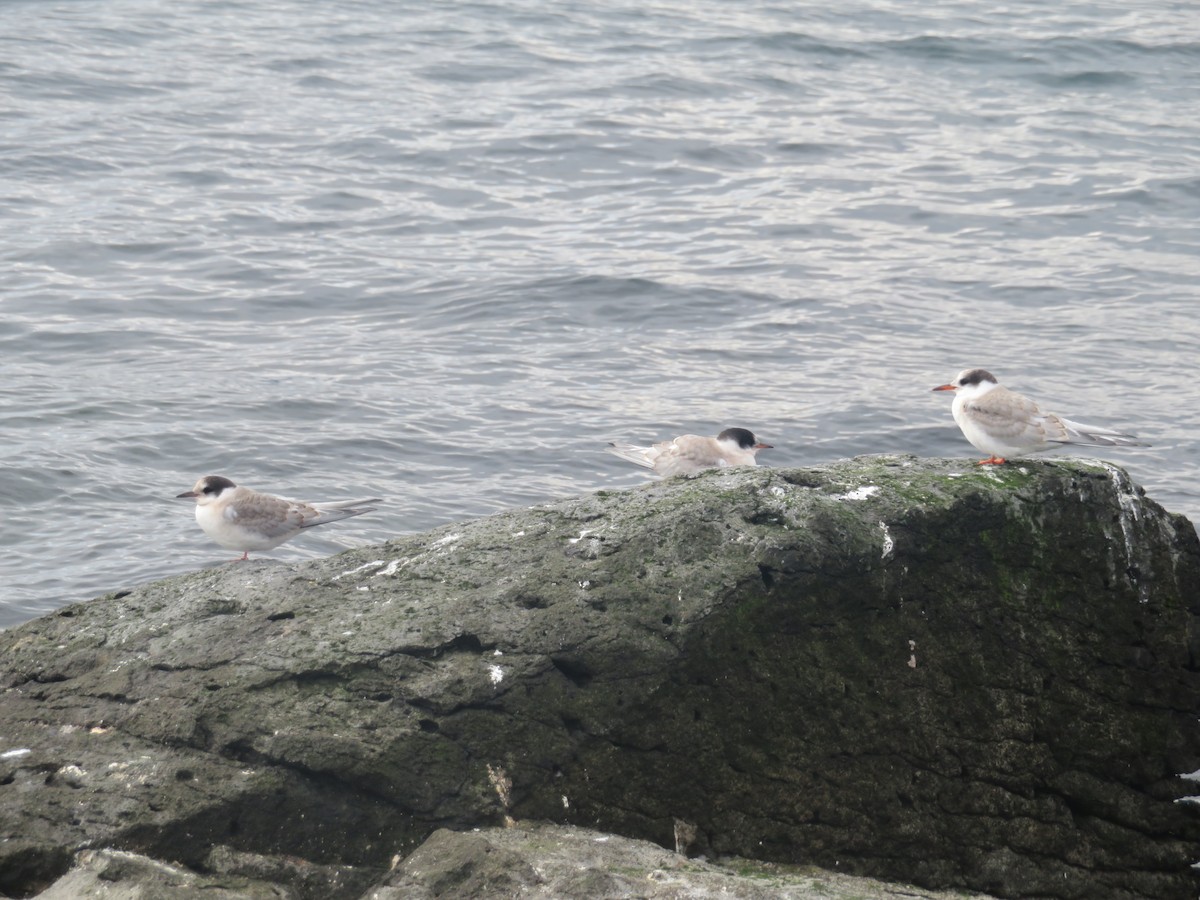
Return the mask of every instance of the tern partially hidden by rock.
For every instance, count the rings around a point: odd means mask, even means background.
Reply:
[[[606,449],[618,457],[641,466],[653,469],[657,475],[666,476],[696,473],[709,468],[732,466],[756,466],[756,454],[763,449],[771,449],[772,445],[759,442],[752,432],[743,428],[733,427],[724,430],[714,438],[688,434],[648,446],[641,446],[625,443],[610,443]]]

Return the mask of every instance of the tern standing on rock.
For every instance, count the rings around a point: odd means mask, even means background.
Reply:
[[[177,499],[195,499],[195,519],[206,534],[224,548],[243,551],[242,561],[248,559],[248,551],[269,551],[307,528],[374,511],[368,504],[382,502],[377,498],[357,500],[306,503],[284,499],[240,486],[223,476],[209,475],[200,479],[191,490],[177,495]]]
[[[1033,400],[999,385],[995,377],[986,370],[977,368],[961,371],[952,382],[936,387],[932,391],[954,391],[953,417],[970,443],[991,457],[980,461],[979,465],[1004,464],[1007,457],[1042,451],[1066,444],[1097,446],[1149,446],[1132,435],[1071,421],[1053,413],[1042,412]]]

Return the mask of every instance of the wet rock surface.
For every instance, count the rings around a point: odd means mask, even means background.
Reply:
[[[200,873],[229,872],[232,858],[306,896],[285,863],[336,889],[326,896],[356,897],[437,830],[540,820],[586,826],[675,847],[680,827],[689,853],[800,864],[1004,896],[1192,898],[1199,827],[1182,774],[1200,769],[1196,621],[1200,595],[1200,543],[1191,524],[1149,501],[1118,467],[1060,459],[981,470],[966,462],[871,456],[817,469],[720,471],[508,512],[308,563],[242,562],[118,592],[0,633],[0,892],[28,897],[65,874],[80,847],[129,850]]]

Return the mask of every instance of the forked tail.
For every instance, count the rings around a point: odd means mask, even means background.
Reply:
[[[1142,441],[1135,435],[1127,434],[1104,428],[1075,422],[1059,417],[1062,424],[1067,429],[1068,439],[1058,443],[1072,443],[1096,446],[1134,446],[1147,447],[1152,445]]]

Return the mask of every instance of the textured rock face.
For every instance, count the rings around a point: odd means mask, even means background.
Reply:
[[[722,867],[687,858],[648,842],[627,839],[569,826],[521,826],[462,833],[438,830],[362,900],[431,900],[435,898],[504,897],[605,898],[609,900],[801,900],[972,900],[964,894],[931,893],[908,886],[889,885],[858,877],[735,860]]]
[[[958,462],[870,457],[820,469],[721,471],[504,514],[301,565],[254,562],[195,573],[71,607],[0,636],[0,892],[29,893],[64,873],[77,846],[123,848],[205,870],[213,846],[377,873],[439,828],[538,819],[580,824],[693,850],[807,864],[1004,896],[1193,898],[1199,828],[1179,775],[1200,769],[1196,616],[1200,598],[1200,545],[1191,524],[1148,501],[1119,468],[1076,461],[1038,462],[986,471]]]
[[[678,855],[655,844],[569,826],[524,824],[508,828],[479,829],[468,832],[435,831],[426,842],[361,895],[361,900],[434,900],[438,898],[481,898],[515,900],[522,898],[601,898],[605,900],[915,900],[988,900],[984,895],[934,892],[824,871],[737,859],[716,865]],[[35,900],[78,900],[100,896],[106,900],[303,900],[341,896],[346,885],[330,875],[326,867],[308,867],[296,859],[280,862],[219,849],[213,854],[211,873],[204,875],[122,850],[81,851],[73,868]]]

